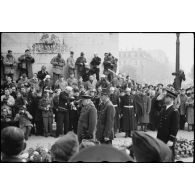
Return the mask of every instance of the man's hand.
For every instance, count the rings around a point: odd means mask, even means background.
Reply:
[[[173,142],[172,141],[168,141],[167,145],[170,147],[174,146],[173,145]]]

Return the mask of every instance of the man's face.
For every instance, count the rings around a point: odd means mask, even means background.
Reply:
[[[9,52],[8,55],[11,56],[12,56],[12,52]]]
[[[92,74],[89,78],[90,81],[93,81],[93,77]]]
[[[114,93],[114,89],[110,89],[110,94],[113,94]]]
[[[105,102],[107,98],[107,96],[105,95],[101,95],[100,98],[102,102]]]
[[[9,96],[10,94],[9,90],[7,88],[5,91],[5,95]]]
[[[89,100],[90,99],[83,99],[82,102],[83,107],[84,106],[88,104]]]
[[[11,77],[8,76],[7,79],[8,82],[11,82],[12,81]]]
[[[170,105],[172,101],[173,101],[171,97],[167,96],[165,96],[165,103],[166,105]]]
[[[191,98],[194,98],[194,93],[191,93]]]
[[[16,87],[12,87],[12,91],[15,92],[16,92]]]
[[[25,93],[26,92],[25,88],[21,88],[21,93]]]
[[[182,90],[181,93],[183,95],[185,95],[185,90]]]
[[[59,58],[61,58],[61,54],[59,52],[57,56]]]
[[[28,57],[30,55],[30,51],[26,51],[25,53]]]
[[[70,74],[70,78],[74,78],[74,74]]]
[[[94,91],[90,91],[90,96],[95,96],[95,92]]]
[[[72,57],[75,55],[72,53],[69,55]]]

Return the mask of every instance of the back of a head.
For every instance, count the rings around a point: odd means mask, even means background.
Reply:
[[[22,130],[22,129],[13,126],[9,126],[9,127],[4,128],[1,133],[1,151],[4,155],[8,156],[12,156],[20,154],[25,148],[26,145],[24,139],[24,134]]]
[[[68,132],[67,134],[60,138],[53,144],[51,148],[51,152],[53,157],[53,161],[63,162],[67,162],[71,156],[72,157],[75,153],[77,153],[79,149],[79,144],[77,135],[72,132]]]
[[[77,154],[72,157],[69,161],[70,162],[108,162],[133,162],[133,159],[124,152],[121,151],[109,145],[97,145],[95,146],[91,146],[83,149]]]
[[[133,149],[136,160],[136,162],[172,162],[172,155],[171,151],[167,145],[160,140],[152,137],[146,133],[134,131],[132,139],[133,143]]]

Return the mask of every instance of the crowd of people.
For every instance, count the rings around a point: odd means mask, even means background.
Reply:
[[[132,133],[139,130],[144,132],[148,130],[154,131],[158,130],[157,138],[164,142],[165,144],[176,139],[178,129],[184,130],[186,121],[188,125],[188,131],[194,131],[194,87],[183,89],[175,90],[172,84],[165,86],[160,83],[156,85],[146,84],[140,84],[131,79],[129,75],[125,76],[121,73],[117,73],[117,59],[110,53],[105,53],[103,61],[96,53],[90,63],[88,63],[82,51],[79,57],[74,61],[74,52],[70,51],[70,56],[65,62],[60,53],[51,60],[52,68],[52,74],[49,74],[46,67],[42,66],[41,70],[33,74],[32,67],[35,60],[31,55],[29,50],[26,50],[24,55],[20,56],[16,61],[10,49],[6,56],[1,58],[1,66],[4,73],[4,81],[1,85],[1,129],[5,128],[9,126],[15,126],[20,128],[24,133],[25,140],[28,140],[30,135],[52,136],[57,137],[65,135],[72,131],[78,136],[78,143],[81,144],[83,140],[93,140],[103,144],[111,144],[117,133],[121,132],[125,132],[125,137],[132,137]],[[13,80],[14,70],[14,66],[18,66],[20,72],[18,80]],[[100,65],[103,64],[104,69],[102,74],[100,74]],[[64,67],[68,67],[67,75],[63,74]]]

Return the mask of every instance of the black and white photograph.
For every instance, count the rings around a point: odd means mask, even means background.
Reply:
[[[84,32],[19,32],[15,33],[1,32],[1,162],[8,162],[93,162],[161,162],[194,162],[194,33],[164,33]]]

